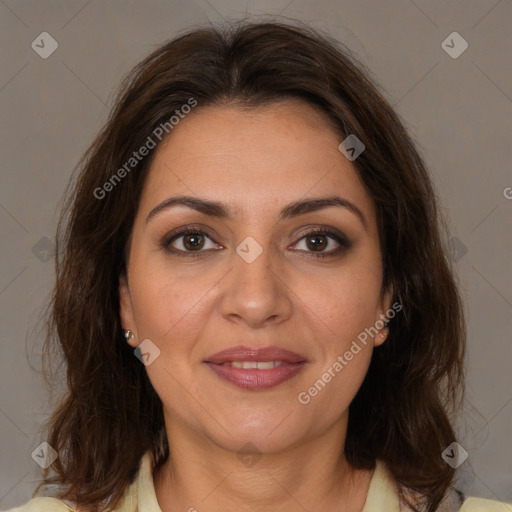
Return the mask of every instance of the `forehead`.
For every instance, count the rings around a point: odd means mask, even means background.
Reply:
[[[228,205],[240,216],[260,214],[301,198],[337,194],[355,202],[372,220],[374,212],[373,202],[359,178],[352,164],[337,149],[343,138],[324,113],[317,108],[299,100],[287,100],[261,106],[248,108],[233,104],[218,106],[197,106],[193,112],[181,120],[158,149],[148,174],[141,200],[141,210],[146,212],[171,195],[183,194],[214,198]]]

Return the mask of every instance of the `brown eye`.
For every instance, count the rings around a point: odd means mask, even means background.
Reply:
[[[327,247],[328,243],[325,236],[316,234],[314,235],[309,235],[305,237],[307,241],[306,243],[308,247],[309,248],[315,251],[316,250],[322,251],[323,250]]]
[[[160,243],[161,247],[167,252],[181,256],[198,256],[209,251],[206,249],[218,249],[222,247],[215,243],[209,235],[203,231],[197,228],[191,227],[169,234],[162,239]]]
[[[194,251],[200,249],[204,246],[204,236],[198,233],[188,234],[183,236],[183,246],[188,250]]]
[[[344,234],[327,227],[313,230],[305,234],[294,247],[294,249],[304,252],[310,256],[317,257],[321,257],[336,256],[349,249],[352,247],[352,242],[349,241]],[[332,247],[332,241],[336,244]]]

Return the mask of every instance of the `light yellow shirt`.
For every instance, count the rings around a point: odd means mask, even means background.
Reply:
[[[122,499],[115,508],[115,512],[162,512],[157,501],[153,481],[152,471],[153,467],[151,453],[147,452],[142,459],[140,469],[132,484],[127,487]],[[362,512],[400,512],[400,508],[397,485],[383,462],[378,460],[370,484],[365,504]],[[38,497],[32,499],[22,506],[6,512],[67,512],[76,510],[68,504],[55,498],[45,497]],[[492,500],[470,497],[465,500],[459,512],[512,512],[512,505]],[[191,506],[190,511],[195,510]]]

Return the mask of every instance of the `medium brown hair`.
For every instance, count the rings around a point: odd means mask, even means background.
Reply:
[[[378,88],[369,71],[340,43],[308,27],[276,22],[253,23],[239,22],[217,28],[194,29],[162,45],[133,69],[123,82],[108,121],[82,159],[78,178],[71,188],[57,231],[56,282],[49,310],[45,351],[50,358],[54,347],[61,353],[67,374],[67,390],[45,426],[48,431],[47,442],[61,454],[52,467],[56,474],[50,477],[46,471],[41,485],[60,483],[59,498],[72,500],[83,506],[114,507],[137,472],[143,454],[150,449],[159,467],[169,455],[161,402],[142,365],[124,339],[119,316],[118,279],[126,269],[126,256],[132,226],[154,150],[99,200],[95,195],[146,141],[148,136],[192,98],[198,103],[195,109],[234,102],[251,108],[292,97],[320,108],[339,130],[341,140],[354,133],[367,148],[352,164],[376,206],[383,267],[383,290],[390,290],[404,309],[391,320],[388,340],[374,351],[368,373],[351,406],[344,454],[355,468],[374,469],[376,458],[384,461],[402,488],[411,490],[421,498],[414,506],[429,512],[434,512],[454,480],[454,470],[440,457],[443,450],[456,439],[451,423],[464,397],[463,364],[466,331],[463,308],[449,256],[448,243],[440,228],[447,228],[437,207],[438,201],[424,163],[403,124]]]

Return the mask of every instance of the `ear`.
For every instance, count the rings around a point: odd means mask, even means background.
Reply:
[[[124,273],[119,276],[119,298],[120,310],[119,310],[121,325],[123,329],[132,331],[133,336],[126,342],[135,348],[137,345],[136,341],[138,338],[136,326],[133,311],[133,307],[130,292],[126,275]]]
[[[382,293],[379,307],[378,316],[376,320],[380,326],[382,321],[385,322],[389,321],[390,318],[388,313],[391,308],[392,304],[393,290],[391,286]],[[389,333],[389,327],[382,327],[379,332],[374,338],[374,347],[379,346],[383,344],[386,340]]]

